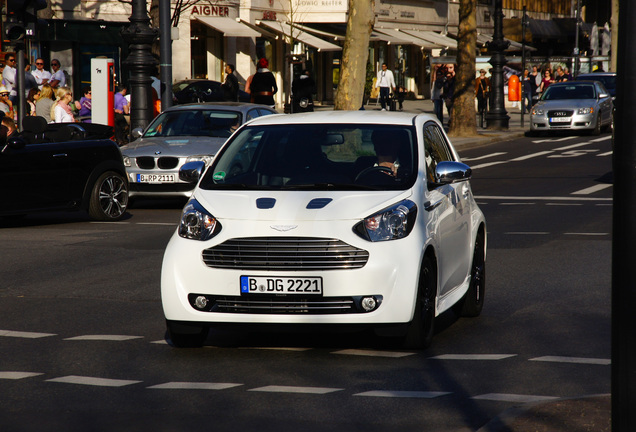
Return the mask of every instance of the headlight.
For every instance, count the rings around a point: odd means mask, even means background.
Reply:
[[[201,161],[205,163],[206,169],[212,161],[214,156],[212,155],[194,155],[187,157],[186,162],[186,163],[190,162]]]
[[[132,160],[131,158],[127,156],[123,156],[123,162],[125,167],[131,167],[132,165]]]
[[[591,114],[594,112],[594,108],[592,107],[589,107],[585,108],[579,108],[578,110],[578,114],[580,115],[587,114]]]
[[[200,204],[196,199],[191,199],[183,209],[178,232],[181,237],[189,239],[204,241],[214,237],[221,229],[221,225],[216,218],[209,214]]]
[[[542,109],[533,109],[532,111],[532,115],[542,115],[544,114],[544,110]]]
[[[416,220],[417,206],[411,200],[405,200],[366,218],[361,222],[354,226],[354,231],[363,238],[373,242],[400,239],[408,236],[412,230]]]

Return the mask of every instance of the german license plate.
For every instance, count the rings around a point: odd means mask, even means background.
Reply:
[[[175,174],[137,174],[137,183],[175,183]]]
[[[571,119],[570,117],[558,117],[554,118],[550,118],[550,122],[553,123],[568,123],[572,120]]]
[[[242,276],[240,278],[241,294],[274,294],[305,295],[321,295],[323,291],[322,286],[322,278],[318,277],[264,277]]]

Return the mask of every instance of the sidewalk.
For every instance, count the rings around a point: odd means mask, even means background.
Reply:
[[[559,399],[546,402],[524,404],[506,410],[478,430],[477,432],[611,432],[611,395],[582,395],[577,398]],[[510,102],[506,102],[506,109],[510,118],[509,123],[509,129],[504,131],[493,131],[477,127],[477,137],[461,138],[450,138],[453,145],[458,149],[478,146],[498,141],[510,140],[524,136],[525,131],[529,130],[529,115],[524,115],[524,128],[521,127],[521,116],[519,107],[513,107]],[[403,111],[413,113],[433,113],[433,102],[429,100],[405,100]],[[373,102],[365,106],[365,110],[380,110],[380,105]],[[447,112],[444,107],[444,119],[447,123]],[[334,108],[330,107],[317,107],[317,110]]]

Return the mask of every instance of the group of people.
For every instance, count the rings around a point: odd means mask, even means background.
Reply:
[[[431,98],[434,104],[434,113],[442,124],[443,122],[443,108],[446,104],[450,124],[451,118],[452,99],[455,89],[455,69],[453,64],[444,64],[436,68],[431,94]]]
[[[523,71],[522,82],[522,97],[524,98],[526,111],[530,112],[536,98],[536,96],[542,93],[552,84],[556,82],[568,81],[573,79],[568,67],[563,67],[559,65],[553,70],[548,66],[544,67],[542,71],[540,71],[538,66],[533,66],[531,71],[527,68]]]

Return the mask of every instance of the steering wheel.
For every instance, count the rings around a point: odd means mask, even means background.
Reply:
[[[390,175],[391,177],[395,177],[394,176],[392,169],[388,167],[384,166],[373,166],[365,169],[360,172],[355,178],[354,182],[358,182],[362,178],[378,173],[382,173]]]

